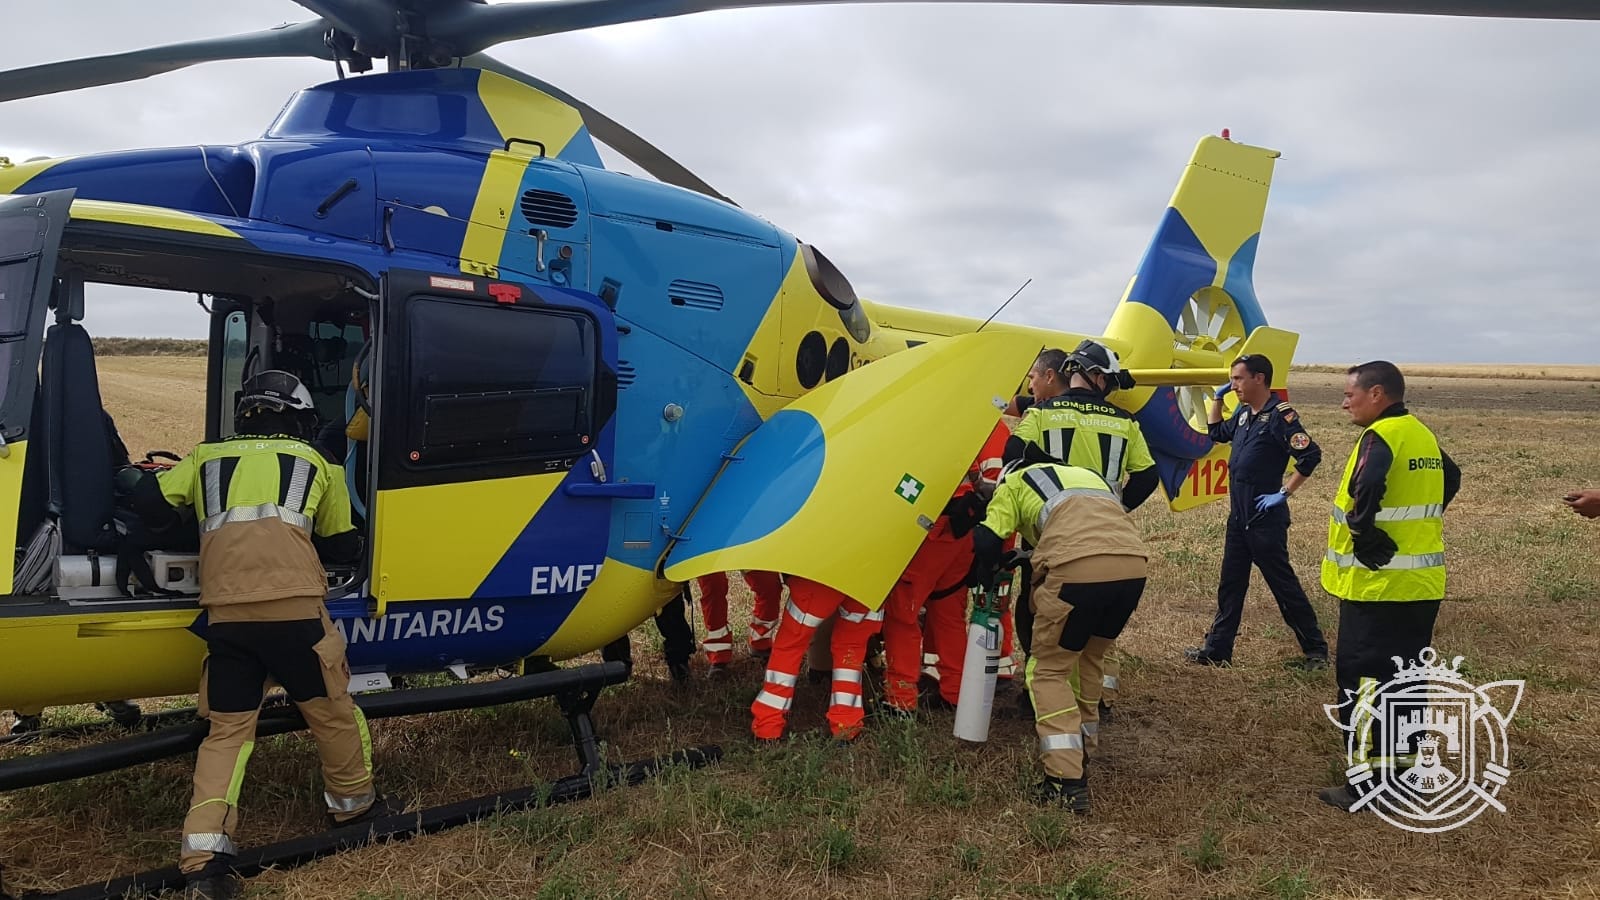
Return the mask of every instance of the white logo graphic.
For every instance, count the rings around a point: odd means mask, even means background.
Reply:
[[[1438,665],[1439,653],[1428,646],[1408,665],[1400,656],[1392,657],[1397,674],[1383,684],[1364,678],[1357,693],[1348,692],[1344,704],[1324,706],[1331,720],[1348,734],[1346,777],[1357,799],[1350,812],[1368,808],[1394,826],[1420,834],[1455,830],[1478,816],[1487,806],[1505,812],[1497,796],[1510,775],[1506,729],[1522,697],[1524,681],[1503,680],[1475,687],[1457,672],[1464,657],[1456,656],[1448,666]],[[1341,712],[1346,712],[1349,725],[1341,721]]]

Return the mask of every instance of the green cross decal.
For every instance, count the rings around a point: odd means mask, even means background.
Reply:
[[[925,488],[924,484],[916,479],[908,473],[904,475],[895,489],[896,493],[908,502],[914,504]]]

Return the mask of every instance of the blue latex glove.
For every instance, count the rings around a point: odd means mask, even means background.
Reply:
[[[1276,493],[1260,495],[1256,498],[1255,506],[1257,513],[1264,513],[1277,507],[1285,505],[1288,501],[1288,495],[1280,491]]]
[[[1223,400],[1228,393],[1232,392],[1233,388],[1232,388],[1231,382],[1217,388],[1214,393],[1214,398],[1219,401]]]

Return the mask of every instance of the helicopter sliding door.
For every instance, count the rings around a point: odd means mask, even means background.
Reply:
[[[30,196],[0,196],[0,545],[9,548],[29,539],[35,518],[43,519],[42,502],[24,502],[24,469],[33,428],[32,413],[43,335],[43,325],[59,246],[70,212],[73,190],[62,190]],[[9,564],[0,567],[0,595],[12,594],[14,570]],[[45,500],[36,490],[29,490],[30,500]]]
[[[376,370],[384,373],[375,400],[372,594],[379,618],[351,625],[351,660],[361,666],[367,645],[386,645],[369,655],[389,666],[513,660],[534,650],[561,624],[597,574],[607,551],[610,517],[608,470],[612,463],[616,338],[610,312],[598,298],[583,292],[507,283],[466,276],[392,271],[385,279]]]

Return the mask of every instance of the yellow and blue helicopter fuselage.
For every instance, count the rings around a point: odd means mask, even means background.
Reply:
[[[208,298],[212,329],[206,389],[193,397],[208,440],[231,434],[233,398],[244,370],[286,367],[308,382],[335,439],[324,449],[343,464],[369,552],[327,600],[355,671],[374,675],[567,658],[606,646],[651,615],[689,576],[722,568],[774,568],[882,597],[998,416],[990,402],[1015,390],[1039,348],[1074,344],[1080,335],[996,324],[1000,337],[939,349],[937,339],[974,330],[977,320],[865,304],[821,251],[727,202],[605,169],[577,111],[545,94],[489,72],[447,68],[347,79],[298,92],[261,139],[233,146],[134,151],[0,167],[0,203],[0,265],[35,266],[18,327],[0,335],[13,360],[0,400],[8,456],[0,457],[1,537],[27,548],[53,524],[63,538],[52,576],[25,585],[0,572],[0,709],[189,692],[198,674],[206,619],[176,557],[178,597],[122,597],[104,563],[117,552],[109,475],[64,451],[105,440],[91,353],[79,320],[121,297],[93,295],[95,284],[128,285]],[[1236,341],[1263,324],[1250,275],[1274,153],[1210,138],[1203,140],[1105,337],[1133,366],[1187,366],[1211,380]],[[1155,386],[1117,400],[1140,419],[1176,506],[1194,461],[1216,452],[1170,386]],[[1174,335],[1202,298],[1220,317],[1174,349]],[[874,523],[874,551],[827,539],[853,520]],[[865,484],[845,450],[882,461],[886,485]],[[371,426],[358,440],[339,433],[365,399]],[[892,494],[903,475],[926,489],[913,500]],[[362,365],[372,373],[364,392],[349,384]],[[860,367],[902,353],[904,365]],[[941,427],[928,429],[926,409],[941,410]]]
[[[605,170],[576,113],[537,92],[487,72],[444,70],[348,80],[300,92],[261,140],[242,145],[109,154],[0,169],[0,195],[76,191],[53,276],[210,295],[214,338],[209,390],[194,399],[212,440],[227,435],[240,355],[255,353],[261,366],[329,365],[324,394],[330,420],[344,414],[351,358],[365,341],[381,367],[373,378],[373,440],[350,444],[351,487],[366,515],[370,563],[328,604],[356,670],[396,672],[511,663],[533,654],[563,658],[600,648],[646,618],[678,587],[655,573],[664,549],[733,446],[789,399],[860,364],[868,349],[860,307],[838,309],[817,293],[815,252],[761,219],[717,200]],[[51,590],[0,600],[0,709],[193,690],[205,621],[194,599],[61,598]],[[31,427],[12,437],[0,484],[20,510]],[[28,420],[33,386],[11,383],[6,393],[6,424]],[[261,273],[259,290],[221,271]],[[31,311],[36,332],[48,318],[42,296]],[[97,551],[67,543],[68,558]]]

